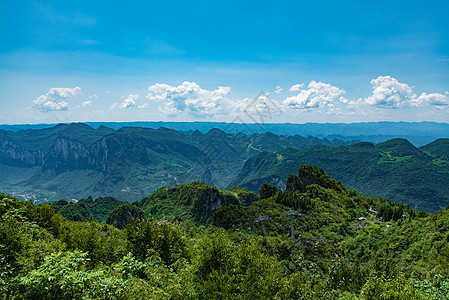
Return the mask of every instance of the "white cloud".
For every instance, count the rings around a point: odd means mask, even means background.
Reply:
[[[290,87],[289,91],[291,92],[300,91],[304,86],[304,84],[297,84],[293,85],[292,87]]]
[[[130,94],[119,106],[119,107],[124,108],[129,108],[135,106],[136,102],[134,102],[138,99],[139,95],[137,94]]]
[[[81,106],[83,107],[90,106],[92,103],[92,101],[85,101],[83,102],[82,102]]]
[[[139,109],[143,109],[147,107],[148,107],[148,103],[144,103],[143,105],[138,106]]]
[[[449,94],[447,91],[445,95],[437,93],[431,93],[429,94],[423,93],[417,98],[416,103],[420,104],[424,103],[436,106],[448,106],[449,104]]]
[[[377,78],[370,81],[372,85],[374,90],[372,95],[364,99],[364,102],[369,105],[376,106],[396,108],[409,103],[413,103],[416,98],[416,94],[414,94],[412,88],[406,84],[400,82],[396,79],[390,76],[380,76]]]
[[[187,82],[187,81],[178,86],[172,86],[165,84],[156,84],[149,87],[147,97],[148,100],[163,102],[164,106],[159,108],[162,114],[170,116],[175,116],[184,112],[193,116],[200,117],[219,115],[227,115],[232,109],[236,102],[228,98],[231,91],[230,87],[219,86],[216,90],[208,90],[200,88],[200,86],[194,82]]]
[[[420,106],[426,104],[439,107],[449,105],[449,95],[446,91],[445,95],[437,93],[422,93],[419,97],[414,93],[412,87],[405,83],[401,83],[396,79],[390,76],[380,76],[377,78],[370,81],[374,89],[373,94],[361,101],[361,103],[386,108],[397,108],[407,106]]]
[[[275,94],[276,93],[277,94],[281,94],[283,90],[280,86],[276,86]]]
[[[94,94],[88,96],[89,99],[94,99],[98,98],[98,95],[94,93]]]
[[[52,88],[44,95],[39,96],[36,100],[33,101],[33,107],[38,110],[42,112],[55,111],[62,111],[68,109],[68,103],[63,99],[66,99],[80,95],[81,89],[79,86],[74,88]]]
[[[321,107],[328,107],[333,102],[338,99],[342,102],[344,102],[347,100],[341,95],[346,94],[344,90],[330,84],[315,81],[311,81],[307,87],[307,89],[301,89],[301,85],[295,85],[290,88],[290,91],[299,91],[298,95],[286,98],[282,103],[288,107],[296,109],[309,109]]]

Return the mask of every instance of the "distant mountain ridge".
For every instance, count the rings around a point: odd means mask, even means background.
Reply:
[[[439,138],[449,138],[449,123],[423,122],[372,122],[350,123],[308,123],[302,124],[280,123],[257,123],[251,124],[216,122],[141,122],[137,121],[135,122],[86,122],[86,124],[94,128],[98,128],[103,126],[117,130],[123,127],[140,127],[156,129],[164,127],[190,133],[197,130],[204,134],[214,128],[216,128],[228,133],[236,134],[240,132],[250,135],[257,133],[271,132],[277,135],[283,135],[287,136],[300,135],[306,137],[311,136],[325,138],[332,140],[335,138],[347,141],[351,141],[356,140],[377,143],[396,138],[405,138],[417,146],[421,146],[429,143]],[[0,125],[0,129],[10,130],[15,131],[27,129],[40,129],[54,127],[57,124],[22,124],[20,125]]]

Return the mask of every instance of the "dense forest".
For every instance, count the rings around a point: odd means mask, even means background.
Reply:
[[[367,197],[326,175],[323,170],[305,164],[294,174],[290,174],[286,180],[286,189],[279,191],[275,186],[265,183],[261,188],[258,195],[238,187],[223,190],[198,182],[161,189],[135,203],[123,203],[112,197],[96,198],[89,197],[74,203],[63,200],[50,204],[35,205],[4,194],[0,194],[0,294],[3,299],[449,299],[449,210],[444,209],[432,214],[417,211],[404,204],[373,197]],[[291,225],[294,229],[294,242],[291,235]]]

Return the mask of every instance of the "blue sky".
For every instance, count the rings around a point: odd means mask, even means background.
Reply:
[[[2,44],[0,51],[0,123],[43,123],[82,121],[132,121],[136,120],[159,121],[255,121],[241,111],[250,112],[267,122],[354,122],[387,120],[392,121],[428,121],[449,122],[449,1],[239,1],[82,1],[1,1],[0,6],[0,28]],[[262,91],[266,96],[254,100]]]

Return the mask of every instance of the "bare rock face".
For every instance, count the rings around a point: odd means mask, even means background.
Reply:
[[[96,170],[99,170],[106,173],[109,172],[110,164],[111,164],[111,160],[109,156],[108,146],[105,138],[103,138],[91,145],[89,149],[91,155],[89,157],[88,164],[94,166]]]
[[[43,164],[43,152],[40,150],[28,150],[24,148],[5,137],[0,137],[0,161],[6,164],[20,166],[39,166]]]
[[[107,143],[105,137],[99,140],[90,146],[88,146],[78,141],[66,138],[58,137],[48,152],[44,153],[41,149],[35,150],[29,150],[15,143],[10,139],[6,137],[0,137],[0,162],[4,164],[23,167],[35,167],[40,166],[44,169],[53,169],[61,171],[65,171],[77,169],[88,169],[97,170],[105,173],[109,171],[110,162]]]
[[[65,138],[58,138],[53,145],[50,150],[44,158],[44,162],[43,167],[46,169],[53,169],[63,171],[78,169],[91,169],[106,172],[109,170],[108,150],[107,144],[104,138],[101,139],[90,146],[89,147],[78,141]]]

